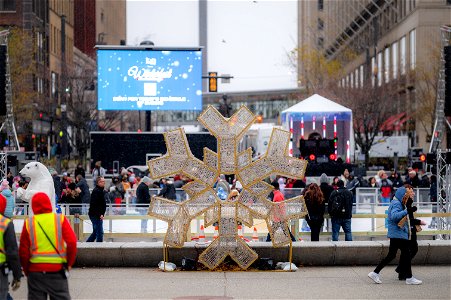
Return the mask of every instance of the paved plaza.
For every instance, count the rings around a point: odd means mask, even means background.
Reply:
[[[393,265],[386,267],[381,273],[383,284],[377,285],[366,276],[375,266],[345,267],[302,267],[296,272],[189,272],[185,271],[163,272],[154,268],[87,268],[83,269],[77,268],[71,272],[70,284],[71,296],[75,299],[234,299],[451,299],[451,266],[413,266],[414,276],[424,281],[422,286],[407,286],[404,281],[398,281]],[[25,279],[23,279],[21,288],[11,295],[16,299],[26,299],[27,288]]]

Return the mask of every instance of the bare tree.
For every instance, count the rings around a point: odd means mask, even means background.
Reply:
[[[29,33],[18,28],[10,28],[9,43],[9,49],[13,102],[15,121],[17,128],[20,133],[31,133],[33,116],[33,109],[32,102],[38,102],[39,95],[36,89],[33,88],[33,75],[36,71],[36,60],[34,59],[36,50],[34,43],[29,42],[33,40],[31,35]]]
[[[86,65],[77,67],[69,77],[70,89],[71,94],[67,103],[68,119],[68,124],[71,129],[68,133],[68,137],[72,145],[74,145],[78,153],[80,162],[86,160],[87,150],[89,149],[90,141],[89,133],[96,119],[96,105],[95,82],[95,74],[93,69]]]
[[[361,149],[361,153],[365,155],[365,164],[368,165],[369,159],[369,153],[376,137],[381,131],[381,126],[393,113],[393,100],[397,91],[397,83],[393,82],[383,86],[374,86],[370,83],[365,84],[364,86],[359,88],[339,87],[334,89],[330,94],[335,94],[336,101],[346,106],[352,110],[353,116],[353,126],[355,142]]]

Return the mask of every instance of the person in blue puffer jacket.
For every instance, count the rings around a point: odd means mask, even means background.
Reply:
[[[422,281],[417,279],[412,276],[411,265],[411,261],[409,248],[410,232],[410,225],[408,219],[403,223],[399,223],[403,218],[408,215],[410,209],[406,205],[407,200],[413,196],[414,192],[412,188],[401,187],[396,192],[392,200],[388,209],[387,221],[388,225],[388,232],[387,237],[390,238],[390,242],[389,251],[387,255],[378,265],[372,273],[371,271],[368,275],[374,282],[380,284],[381,283],[379,272],[396,257],[397,249],[401,250],[400,260],[400,264],[402,267],[406,277],[406,284],[412,285],[418,285],[422,283]]]
[[[8,218],[12,218],[15,206],[15,200],[10,189],[8,188],[3,190],[2,190],[1,194],[5,197],[7,201],[6,202],[7,204],[5,209],[4,216]]]

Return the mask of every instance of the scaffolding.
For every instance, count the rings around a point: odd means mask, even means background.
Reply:
[[[444,135],[445,127],[445,122],[451,130],[451,127],[449,123],[446,119],[444,114],[445,102],[445,66],[444,47],[450,44],[451,36],[451,26],[441,26],[441,54],[439,74],[438,73],[437,94],[436,107],[435,114],[434,129],[429,151],[431,153],[435,152],[441,148],[441,143]]]
[[[2,152],[0,154],[0,179],[6,179],[7,175],[7,154]]]
[[[0,31],[0,45],[6,46],[6,62],[5,60],[6,68],[6,78],[5,82],[6,96],[5,103],[6,101],[6,115],[2,121],[2,124],[0,128],[0,132],[5,130],[8,138],[9,143],[8,148],[13,151],[19,151],[20,149],[16,130],[14,122],[12,92],[11,74],[10,69],[9,57],[8,40],[9,30]]]
[[[437,213],[446,213],[451,211],[451,168],[451,150],[445,150],[437,149]],[[450,240],[451,221],[451,217],[441,216],[437,218],[437,224],[438,230],[447,231],[447,234],[442,234],[437,237],[440,239],[445,239]]]

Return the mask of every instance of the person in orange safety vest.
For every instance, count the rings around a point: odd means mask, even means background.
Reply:
[[[70,299],[68,283],[68,273],[75,261],[77,248],[76,247],[77,240],[73,230],[65,216],[52,212],[52,206],[48,195],[39,191],[32,197],[32,209],[34,214],[25,220],[20,239],[19,254],[22,267],[24,272],[27,277],[28,291],[28,299],[47,299],[47,295],[54,299]]]

